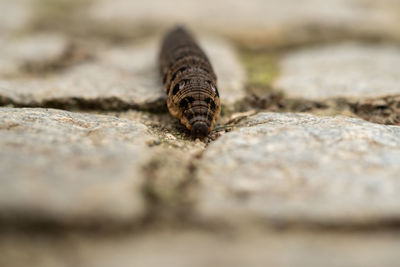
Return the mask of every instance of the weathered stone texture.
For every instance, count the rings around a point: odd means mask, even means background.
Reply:
[[[53,221],[63,224],[95,221],[128,221],[142,215],[144,207],[141,191],[143,180],[142,165],[150,154],[145,143],[152,139],[146,127],[142,124],[109,116],[81,114],[49,109],[23,109],[1,108],[0,113],[0,178],[0,215],[3,219],[12,218]]]
[[[239,128],[222,136],[208,147],[202,158],[202,163],[198,173],[203,192],[199,200],[199,209],[207,216],[215,216],[230,221],[253,218],[262,218],[267,223],[287,223],[339,225],[365,224],[399,219],[400,202],[398,197],[400,188],[399,176],[400,144],[400,128],[370,123],[361,120],[343,117],[320,117],[303,114],[260,113],[242,122]]]

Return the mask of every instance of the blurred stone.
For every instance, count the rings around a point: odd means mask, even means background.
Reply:
[[[21,30],[28,25],[29,21],[31,20],[32,14],[29,3],[29,1],[23,0],[17,0],[19,1],[11,0],[1,0],[0,3],[1,16],[0,17],[0,32],[3,35],[10,32],[15,31]]]
[[[398,28],[400,4],[396,1],[386,0],[382,1],[362,0],[303,0],[300,7],[297,0],[266,0],[235,1],[225,0],[185,1],[181,0],[168,1],[150,0],[145,2],[124,0],[101,0],[93,4],[88,16],[103,25],[129,25],[139,30],[144,26],[163,27],[170,27],[175,24],[181,24],[188,25],[194,29],[201,29],[227,35],[251,47],[259,47],[264,46],[271,47],[290,45],[316,41],[332,40],[355,37],[368,38],[400,38],[400,32]]]
[[[283,91],[288,97],[309,99],[314,100],[324,100],[330,98],[350,98],[358,100],[368,98],[374,98],[400,94],[400,50],[397,46],[383,45],[373,45],[350,43],[309,48],[288,54],[282,61],[281,66],[281,75],[276,81],[274,85],[275,88]]]
[[[122,222],[133,221],[144,214],[144,205],[141,192],[144,177],[142,166],[149,158],[149,148],[144,144],[152,138],[143,124],[114,117],[84,114],[48,109],[24,109],[0,108],[0,220],[13,220],[20,219],[22,223],[28,224],[31,220],[55,222],[62,224],[77,223],[87,223]]]
[[[202,157],[202,163],[198,167],[198,176],[202,186],[202,192],[198,201],[200,214],[206,217],[222,219],[227,222],[239,222],[243,220],[260,219],[267,223],[288,224],[356,225],[364,225],[395,221],[400,218],[400,182],[398,178],[400,154],[400,128],[395,126],[386,126],[367,122],[357,119],[342,117],[319,117],[312,115],[298,114],[261,113],[250,117],[241,123],[239,128],[222,136],[208,147]]]
[[[155,267],[160,265],[164,266],[185,267],[189,266],[200,267],[218,266],[225,267],[260,266],[290,267],[301,266],[318,267],[322,266],[331,267],[343,266],[362,267],[374,267],[378,266],[393,267],[398,267],[398,249],[400,245],[399,232],[393,231],[385,234],[373,233],[355,233],[326,231],[322,232],[286,231],[277,232],[269,231],[256,231],[251,228],[236,234],[224,232],[219,232],[194,229],[179,228],[174,230],[154,230],[131,234],[127,233],[117,234],[111,233],[96,236],[90,235],[80,235],[32,236],[32,234],[6,235],[0,235],[0,262],[1,266],[23,267],[28,266],[53,267],[78,266]]]
[[[69,44],[65,37],[55,34],[48,33],[46,34],[27,35],[22,37],[12,37],[0,39],[0,77],[14,76],[25,73],[23,71],[28,71],[28,68],[37,66],[39,68],[44,65],[49,65],[58,60],[61,60],[63,55],[68,51]]]
[[[147,42],[140,43],[133,46],[117,47],[106,49],[93,49],[97,52],[96,59],[89,62],[74,65],[62,71],[58,71],[35,77],[19,77],[0,80],[0,99],[3,98],[3,104],[13,104],[19,106],[31,106],[48,107],[98,109],[114,110],[132,108],[156,111],[165,109],[165,97],[159,77],[157,62],[159,45],[159,40],[154,39]],[[204,44],[205,48],[213,62],[219,78],[220,91],[225,103],[229,104],[241,99],[244,95],[245,74],[237,59],[231,46],[225,42],[220,41],[206,40]]]

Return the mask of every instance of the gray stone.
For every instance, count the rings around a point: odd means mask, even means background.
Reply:
[[[23,69],[29,67],[29,66],[51,64],[51,62],[55,62],[61,58],[67,50],[69,45],[68,41],[60,35],[48,33],[47,34],[41,33],[43,34],[28,35],[21,37],[3,37],[0,41],[0,77],[14,76],[20,74]]]
[[[400,159],[400,128],[395,126],[386,126],[367,122],[357,119],[342,117],[321,117],[304,114],[261,113],[250,117],[242,123],[239,128],[222,136],[208,147],[202,158],[202,163],[199,167],[198,177],[202,184],[202,191],[198,201],[200,214],[206,217],[218,217],[231,222],[255,218],[264,219],[266,223],[292,223],[309,224],[318,223],[332,225],[373,224],[377,222],[396,220],[400,219],[400,183],[399,176],[400,168],[398,163]]]
[[[0,108],[0,215],[1,219],[14,218],[53,221],[63,224],[85,222],[99,222],[108,221],[125,222],[143,215],[144,205],[141,193],[143,181],[142,166],[149,156],[149,149],[145,143],[153,139],[143,124],[110,116],[82,114],[50,109],[24,109]]]
[[[29,1],[23,0],[16,1],[12,0],[2,0],[0,3],[0,10],[4,11],[0,17],[0,32],[4,33],[8,33],[13,31],[17,31],[28,25],[32,17],[32,11],[29,7]]]
[[[161,27],[170,27],[176,23],[188,25],[196,29],[216,32],[233,37],[251,46],[256,47],[260,45],[272,46],[289,43],[299,43],[316,40],[357,36],[370,36],[398,38],[400,33],[397,26],[399,22],[398,10],[400,5],[392,0],[377,1],[349,0],[351,1],[333,0],[322,1],[316,0],[303,0],[300,8],[296,0],[277,1],[273,0],[254,0],[233,3],[228,0],[183,1],[177,0],[167,2],[159,0],[151,0],[146,2],[122,0],[111,1],[107,0],[102,0],[95,3],[88,16],[102,25],[130,25],[139,29],[146,25]]]
[[[49,103],[56,102],[59,106],[68,108],[75,105],[88,106],[99,109],[115,109],[132,108],[158,110],[164,105],[166,96],[162,89],[158,71],[157,60],[160,40],[154,39],[145,42],[130,46],[101,49],[93,49],[97,51],[96,60],[72,66],[64,70],[35,77],[23,77],[0,79],[0,98],[6,99],[3,104],[11,103],[17,105],[40,106],[47,107]],[[204,46],[214,64],[219,80],[220,91],[225,104],[230,104],[242,98],[244,94],[245,73],[238,61],[232,47],[227,43],[219,40],[205,39]]]
[[[0,95],[8,99],[11,103],[19,105],[38,106],[46,107],[49,102],[56,101],[62,107],[71,105],[72,106],[81,104],[84,108],[89,105],[94,109],[118,109],[130,107],[145,109],[152,105],[155,105],[164,98],[163,93],[156,77],[146,79],[146,75],[141,76],[140,74],[124,71],[99,63],[85,63],[72,67],[65,71],[47,75],[43,78],[23,78],[0,80]]]
[[[339,97],[360,99],[365,98],[373,98],[400,94],[400,50],[397,46],[383,45],[371,45],[352,43],[347,43],[343,44],[309,48],[288,54],[281,62],[281,75],[274,84],[275,88],[282,90],[288,97],[301,98],[315,100],[322,100]]]
[[[149,267],[166,266],[185,267],[189,266],[198,267],[220,266],[225,267],[260,266],[291,267],[301,266],[318,267],[322,266],[333,267],[343,266],[362,267],[374,267],[378,266],[397,267],[399,262],[398,251],[400,246],[399,233],[396,231],[384,233],[350,233],[346,231],[318,231],[314,232],[296,231],[256,231],[251,228],[246,231],[231,233],[201,230],[190,230],[183,227],[161,231],[157,230],[145,231],[139,234],[131,233],[97,235],[71,235],[39,236],[30,234],[4,235],[0,235],[0,265],[5,266],[21,267],[30,266],[50,267],[83,266]]]

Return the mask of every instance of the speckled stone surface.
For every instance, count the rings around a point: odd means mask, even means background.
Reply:
[[[141,216],[144,208],[141,193],[141,187],[143,180],[141,169],[143,162],[149,155],[148,148],[144,143],[152,139],[146,127],[142,124],[109,116],[89,115],[49,109],[22,109],[0,108],[0,159],[0,215],[2,219],[41,220],[54,221],[67,224],[93,220],[120,221],[135,220],[136,216]]]
[[[216,216],[230,222],[239,213],[243,213],[242,218],[259,218],[266,222],[295,223],[348,224],[399,219],[400,202],[398,197],[400,188],[399,172],[400,146],[400,127],[388,126],[370,123],[357,119],[342,117],[321,117],[304,114],[261,113],[247,118],[238,129],[224,135],[208,147],[203,156],[198,176],[203,186],[203,193],[199,202],[200,209],[208,216]]]

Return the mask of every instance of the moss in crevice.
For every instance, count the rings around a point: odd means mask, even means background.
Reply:
[[[196,169],[195,158],[190,157],[179,151],[163,150],[152,158],[143,168],[146,179],[143,188],[143,194],[147,204],[148,217],[150,221],[179,222],[181,223],[191,219],[194,210],[193,208],[198,188],[198,182],[196,178]]]
[[[272,84],[279,74],[279,55],[270,52],[249,50],[241,48],[243,49],[239,49],[239,53],[241,61],[247,73],[247,89],[252,93],[262,93],[266,91],[270,91],[272,87]]]

